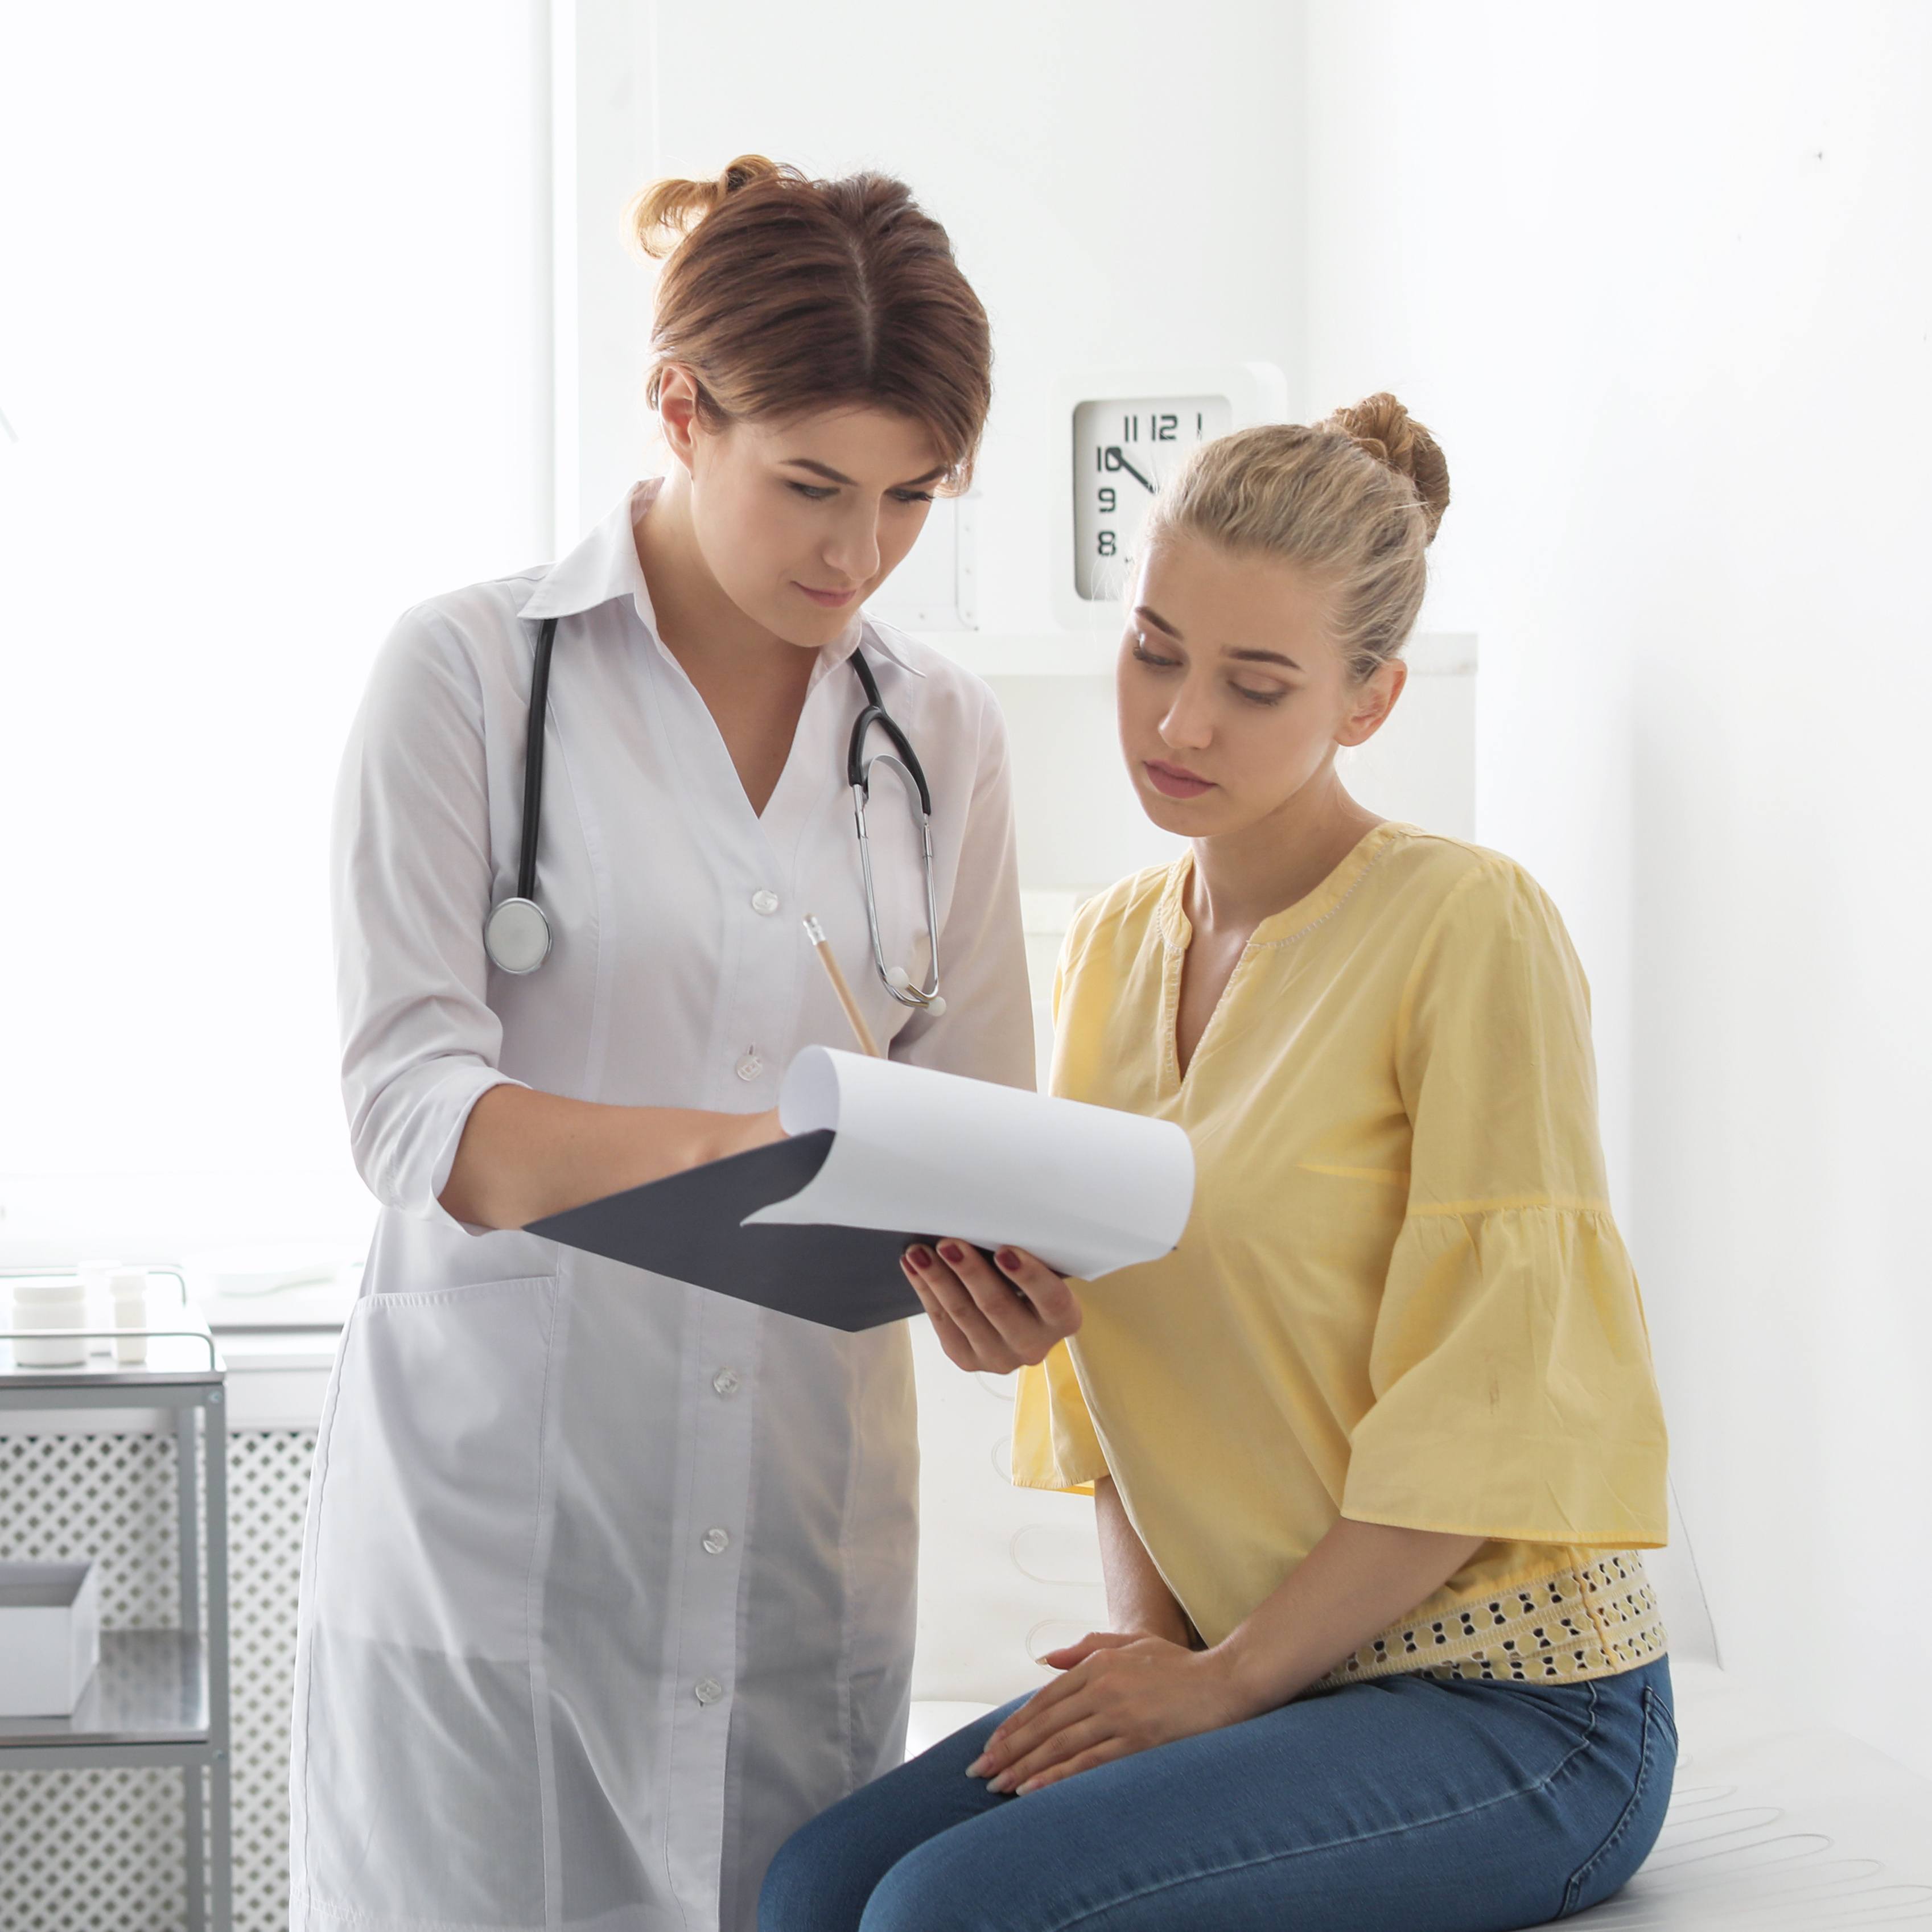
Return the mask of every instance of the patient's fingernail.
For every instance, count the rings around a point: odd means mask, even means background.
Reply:
[[[966,1775],[976,1778],[983,1776],[989,1768],[990,1760],[983,1753],[968,1768]]]
[[[922,1270],[932,1265],[933,1258],[931,1251],[922,1244],[915,1244],[907,1251],[907,1257],[914,1266]]]
[[[942,1242],[939,1246],[939,1254],[948,1264],[956,1264],[964,1258],[963,1250],[958,1244],[950,1242]]]
[[[996,1258],[998,1264],[1004,1271],[1011,1274],[1017,1270],[1022,1263],[1018,1251],[1010,1247],[1003,1247],[997,1252]]]

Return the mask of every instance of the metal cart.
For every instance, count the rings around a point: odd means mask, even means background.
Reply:
[[[151,1266],[148,1273],[172,1275],[182,1288],[181,1320],[141,1330],[0,1330],[0,1409],[172,1409],[178,1450],[178,1629],[104,1630],[98,1670],[74,1712],[68,1718],[0,1718],[0,1770],[180,1766],[184,1775],[188,1922],[193,1932],[232,1932],[232,1838],[226,1482],[225,1366],[206,1325],[190,1307],[178,1270]],[[14,1366],[13,1342],[83,1335],[94,1342],[146,1335],[148,1360],[127,1366],[92,1354],[83,1366],[40,1369]],[[46,1279],[55,1269],[0,1270],[0,1296],[9,1277]],[[196,1417],[205,1495],[196,1494]],[[201,1575],[205,1521],[206,1592]]]

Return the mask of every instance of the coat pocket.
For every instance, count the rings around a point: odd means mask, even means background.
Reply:
[[[532,1277],[422,1292],[370,1296],[357,1303],[344,1335],[317,1494],[313,1610],[316,1622],[347,1635],[432,1651],[506,1660],[527,1657],[530,1588],[538,1530],[544,1410],[557,1288],[550,1277]]]

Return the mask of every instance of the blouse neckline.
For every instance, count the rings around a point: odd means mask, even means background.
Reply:
[[[1333,914],[1349,897],[1371,868],[1412,828],[1396,820],[1383,820],[1366,832],[1318,884],[1297,900],[1258,922],[1245,950],[1292,944]],[[1157,928],[1168,954],[1184,954],[1192,940],[1192,926],[1186,909],[1186,888],[1195,866],[1192,848],[1172,862],[1162,896]]]

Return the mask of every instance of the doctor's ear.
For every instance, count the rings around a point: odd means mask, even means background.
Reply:
[[[704,426],[700,420],[706,402],[695,374],[685,364],[667,362],[656,374],[655,401],[664,437],[674,456],[689,474],[694,469],[697,441]]]
[[[1386,722],[1406,686],[1408,667],[1400,659],[1390,659],[1381,664],[1370,676],[1353,686],[1349,707],[1336,735],[1338,745],[1352,747],[1366,742]]]

